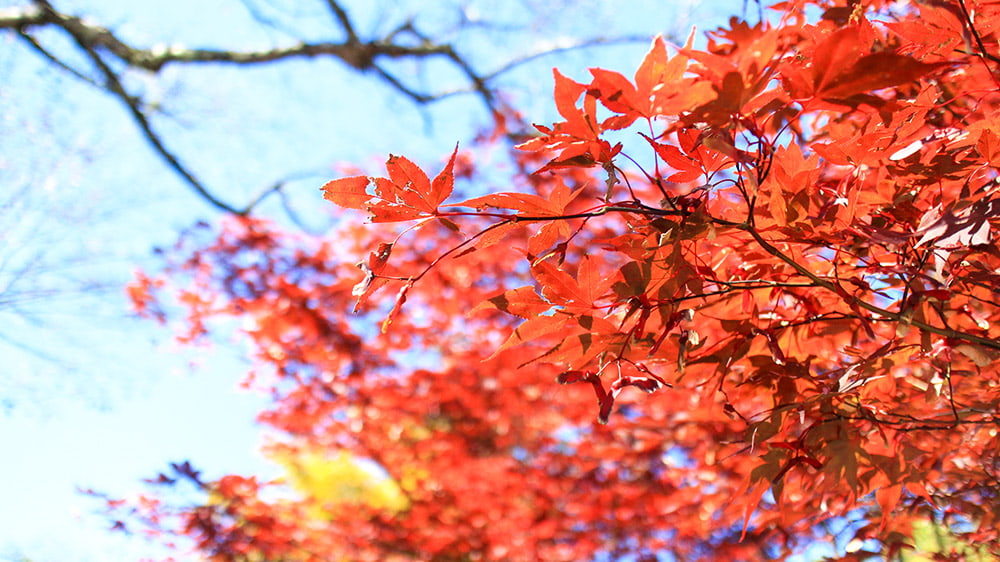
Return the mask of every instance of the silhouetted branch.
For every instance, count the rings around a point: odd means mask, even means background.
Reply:
[[[491,116],[501,113],[490,80],[516,66],[545,55],[576,48],[638,41],[637,37],[612,40],[600,39],[557,47],[517,59],[488,74],[480,74],[452,44],[438,41],[420,31],[409,21],[382,37],[362,39],[344,7],[336,0],[324,0],[344,40],[337,42],[303,42],[261,49],[241,50],[189,48],[182,46],[138,47],[122,39],[112,30],[80,17],[57,10],[49,0],[34,0],[31,5],[0,10],[0,29],[11,30],[46,60],[77,78],[112,94],[124,105],[150,146],[193,191],[213,207],[227,213],[247,216],[264,198],[280,189],[266,188],[242,207],[220,200],[170,148],[154,127],[143,99],[127,91],[122,80],[123,69],[141,70],[156,74],[169,65],[209,64],[254,65],[304,58],[336,58],[357,71],[373,73],[391,88],[420,106],[461,93],[474,93],[481,98]],[[468,87],[440,92],[430,92],[411,87],[384,66],[383,60],[444,58],[460,71],[468,82]],[[43,44],[37,30],[54,29],[63,32],[80,48],[96,68],[97,76],[89,75]]]
[[[109,56],[126,67],[156,73],[169,64],[213,63],[247,65],[267,63],[297,58],[334,57],[356,70],[373,71],[393,88],[416,103],[423,104],[434,100],[437,96],[413,90],[375,62],[377,58],[395,59],[406,58],[444,57],[456,64],[469,79],[493,112],[493,96],[483,79],[473,72],[470,65],[449,45],[436,43],[410,28],[410,32],[422,40],[416,45],[406,45],[394,42],[396,33],[388,40],[379,39],[364,41],[360,39],[346,11],[335,0],[326,0],[338,24],[347,38],[344,42],[318,42],[244,51],[204,49],[193,49],[177,46],[149,48],[138,48],[125,42],[109,29],[56,10],[48,0],[35,0],[33,5],[0,11],[0,29],[10,29],[48,61],[79,79],[109,92],[123,103],[153,150],[202,198],[218,210],[239,215],[247,215],[268,195],[281,188],[267,188],[242,208],[222,201],[171,151],[152,125],[141,98],[127,91]],[[42,28],[56,28],[65,32],[93,63],[101,77],[94,78],[77,69],[43,46],[31,31]]]

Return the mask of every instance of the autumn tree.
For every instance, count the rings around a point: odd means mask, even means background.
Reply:
[[[164,277],[142,277],[132,289],[136,306],[150,316],[170,312],[172,293],[186,312],[184,339],[194,340],[239,318],[257,366],[248,383],[271,388],[275,404],[259,418],[281,434],[267,449],[289,469],[285,484],[235,474],[209,481],[186,463],[155,479],[163,484],[190,483],[208,494],[198,505],[172,504],[155,495],[112,507],[125,511],[119,525],[186,537],[211,560],[571,560],[604,559],[765,560],[806,553],[818,542],[834,543],[841,560],[906,556],[929,527],[950,537],[935,557],[1000,554],[998,391],[1000,252],[993,233],[998,219],[1000,4],[989,1],[926,2],[791,0],[769,6],[765,22],[733,21],[709,34],[704,49],[656,38],[633,74],[593,68],[587,78],[553,74],[559,119],[516,146],[518,166],[503,178],[476,160],[504,138],[502,128],[469,151],[456,149],[429,173],[404,156],[388,156],[384,174],[336,178],[322,186],[326,198],[345,211],[336,234],[320,238],[287,232],[263,220],[244,218],[189,236],[175,250]],[[356,481],[352,490],[331,492],[332,481]]]

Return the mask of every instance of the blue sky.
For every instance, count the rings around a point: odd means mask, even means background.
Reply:
[[[107,522],[93,515],[98,503],[75,492],[80,486],[123,496],[142,490],[141,482],[175,461],[189,460],[212,477],[229,472],[275,474],[257,450],[261,437],[253,417],[268,402],[264,396],[235,389],[247,366],[239,342],[225,335],[209,349],[182,349],[172,342],[170,329],[130,318],[121,288],[136,269],[156,270],[152,247],[168,247],[182,230],[201,218],[213,222],[219,218],[152,154],[121,107],[100,92],[48,66],[10,37],[0,34],[0,202],[0,226],[6,244],[0,248],[0,291],[11,283],[11,275],[37,260],[26,288],[50,287],[61,292],[52,297],[28,303],[16,314],[0,307],[0,447],[8,460],[0,466],[0,560],[25,556],[35,561],[131,560],[160,553],[154,547],[106,532]],[[459,141],[466,142],[487,119],[477,98],[463,95],[420,109],[376,80],[348,72],[333,62],[301,62],[247,69],[171,67],[156,77],[133,75],[129,84],[162,103],[169,115],[156,121],[172,149],[225,199],[237,205],[276,180],[293,173],[304,178],[291,186],[293,206],[320,233],[332,220],[317,187],[335,175],[329,166],[344,162],[375,170],[390,151],[433,166]],[[389,14],[410,13],[427,29],[446,29],[457,4],[470,4],[484,20],[525,26],[522,33],[503,35],[484,28],[456,36],[482,70],[488,70],[513,57],[577,37],[687,32],[683,3],[640,0],[633,2],[537,2],[544,11],[530,12],[528,1],[348,2],[363,34],[393,25]],[[137,44],[180,43],[192,46],[260,47],[289,40],[289,34],[256,25],[240,0],[174,0],[170,2],[127,2],[120,0],[54,1],[60,10],[89,15]],[[550,67],[582,80],[589,65],[631,72],[648,46],[640,43],[612,48],[582,50],[537,60],[502,78],[520,110],[536,123],[552,120]],[[281,21],[309,38],[324,38],[328,16],[321,1],[277,2],[258,0],[249,3],[270,14],[283,6]],[[741,2],[700,4],[691,19],[704,31],[741,9]],[[423,69],[398,67],[432,89],[447,89],[456,77],[450,70],[434,64]],[[285,220],[276,200],[262,207],[263,214]],[[0,0],[0,9],[23,4],[15,0]],[[87,290],[92,281],[106,286],[101,292]],[[55,37],[41,36],[65,52]]]

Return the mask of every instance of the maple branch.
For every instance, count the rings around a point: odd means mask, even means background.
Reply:
[[[887,413],[882,416],[890,416],[896,419],[887,419],[865,410],[863,415],[847,415],[839,413],[834,413],[834,419],[857,421],[866,421],[874,423],[895,426],[908,426],[896,429],[900,431],[918,431],[922,430],[935,431],[953,429],[959,425],[1000,425],[1000,417],[993,415],[980,419],[961,419],[957,417],[955,419],[941,420],[929,418],[920,418],[905,414]],[[964,413],[973,414],[980,413],[970,409],[964,409],[955,413],[942,411],[942,415],[953,416]],[[860,405],[846,403],[845,404],[860,410]],[[917,424],[911,426],[907,424]]]
[[[456,217],[473,216],[499,218],[503,221],[522,222],[537,222],[576,219],[585,219],[597,217],[612,213],[621,213],[626,214],[680,217],[689,215],[679,210],[660,209],[636,204],[629,202],[620,202],[602,207],[596,210],[562,215],[523,215],[514,213],[482,212],[478,211],[474,212],[458,211],[438,213],[434,216],[445,217]],[[721,220],[727,226],[736,224]]]
[[[772,281],[761,279],[737,280],[726,281],[711,279],[710,282],[728,286],[734,286],[742,290],[748,289],[767,288],[781,287],[792,288],[805,288],[814,287],[815,283],[789,282]]]
[[[988,53],[981,36],[974,24],[972,16],[968,9],[964,0],[958,0],[957,3],[963,15],[963,25],[967,27],[969,32],[975,40],[979,49],[978,57],[983,63],[990,75],[993,79],[995,84],[1000,85],[993,71],[986,63],[986,59],[996,62],[1000,62],[996,57]]]
[[[240,2],[253,20],[269,28],[290,35],[294,35],[294,31],[272,18],[265,15],[257,5],[255,0],[240,0]]]
[[[947,381],[949,390],[948,397],[949,402],[954,418],[954,422],[957,427],[960,421],[959,414],[954,398],[954,387],[951,374],[951,366],[949,363],[946,367],[946,372],[945,377]]]
[[[838,294],[850,304],[857,306],[890,320],[897,322],[905,321],[909,324],[926,332],[932,333],[946,338],[963,340],[993,349],[1000,350],[1000,340],[987,338],[956,330],[938,327],[916,319],[904,319],[902,314],[884,309],[848,294],[831,281],[821,278],[779,250],[762,237],[752,226],[746,224],[735,226],[747,232],[766,252],[786,263],[802,275],[808,278],[818,286]]]
[[[970,292],[962,292],[964,291],[953,290],[953,294],[960,295],[1000,309],[1000,302],[993,300],[981,297]],[[995,293],[996,289],[984,283],[974,282],[963,280],[964,282],[987,290]]]
[[[733,296],[745,291],[764,289],[773,289],[777,287],[807,288],[816,286],[811,283],[777,282],[757,281],[753,280],[747,281],[726,281],[707,279],[708,283],[726,286],[728,288],[704,292],[688,294],[664,300],[652,301],[659,304],[666,303],[677,303],[685,301],[703,299],[714,296]],[[800,323],[804,325],[817,321],[825,320],[824,316],[832,315],[833,313],[812,317]],[[851,315],[843,314],[836,319],[855,318]],[[779,327],[784,328],[792,327],[798,324],[791,323]]]
[[[445,258],[472,243],[487,233],[508,223],[508,219],[491,225],[446,251],[441,254],[425,267],[425,269],[415,276],[403,278],[404,277],[394,277],[382,275],[376,275],[376,277],[410,282],[414,283],[422,278],[427,274],[439,263]],[[445,213],[440,214],[445,216]]]

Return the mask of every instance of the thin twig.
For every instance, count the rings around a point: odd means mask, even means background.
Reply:
[[[103,86],[88,76],[60,60],[43,47],[37,40],[23,29],[19,29],[17,34],[37,52],[50,62],[60,68],[81,80],[91,85],[99,88],[103,88]]]
[[[633,43],[649,43],[650,37],[646,35],[639,36],[627,36],[616,38],[598,38],[544,49],[531,53],[510,61],[492,72],[481,77],[484,81],[488,82],[518,67],[536,59],[568,51],[594,47]]]

